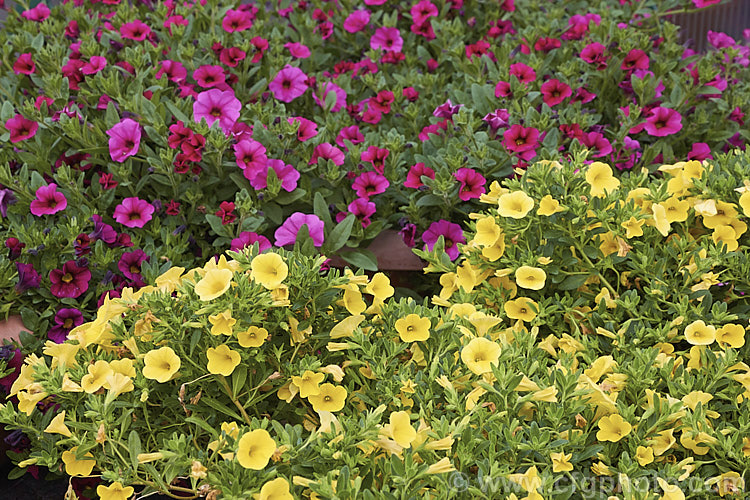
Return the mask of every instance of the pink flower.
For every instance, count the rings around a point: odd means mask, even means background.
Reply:
[[[255,36],[250,41],[251,45],[251,49],[253,49],[253,56],[251,60],[252,63],[258,63],[262,58],[265,52],[269,47],[268,41],[266,39]]]
[[[307,75],[298,68],[291,66],[287,66],[279,72],[269,85],[269,89],[273,94],[274,98],[286,103],[290,102],[304,94],[307,89]]]
[[[357,125],[353,125],[348,127],[345,127],[340,131],[335,140],[336,144],[348,151],[344,141],[347,140],[351,142],[353,146],[354,145],[362,143],[365,139],[358,126]]]
[[[581,141],[588,149],[594,150],[593,158],[598,158],[605,157],[611,153],[613,149],[609,140],[604,137],[600,132],[591,132],[582,134]]]
[[[376,50],[381,49],[385,51],[396,52],[400,52],[403,46],[403,40],[398,29],[398,28],[382,27],[377,29],[375,33],[370,40],[370,45],[371,49]]]
[[[109,137],[109,145],[110,155],[113,161],[122,163],[129,157],[138,154],[141,137],[141,129],[139,124],[133,120],[128,118],[115,125],[106,132]]]
[[[266,168],[260,169],[255,176],[250,182],[253,188],[257,190],[266,188],[268,171],[269,166],[274,171],[277,177],[281,182],[281,186],[285,191],[290,192],[294,191],[297,186],[300,174],[292,165],[286,164],[281,160],[275,159],[268,159],[266,162]]]
[[[263,252],[271,248],[271,243],[266,237],[253,232],[242,231],[237,238],[233,239],[231,242],[230,250],[238,252],[245,248],[249,247],[256,243],[259,245],[259,252]]]
[[[499,130],[501,128],[507,128],[510,124],[510,114],[507,109],[503,108],[501,109],[497,109],[493,112],[488,114],[483,117],[483,121],[487,122],[492,130],[495,131]]]
[[[535,150],[538,146],[539,131],[535,128],[532,127],[526,128],[516,123],[503,133],[503,145],[510,151],[518,153],[521,153]]]
[[[296,212],[289,216],[284,222],[274,233],[276,246],[281,247],[295,243],[299,232],[303,225],[307,227],[308,233],[313,242],[316,247],[322,246],[324,239],[324,223],[318,216],[311,214],[304,214],[300,212]]]
[[[515,63],[510,66],[509,74],[515,77],[522,83],[527,84],[533,82],[536,78],[536,74],[534,70],[529,66],[523,63]]]
[[[678,132],[682,129],[681,114],[675,110],[663,107],[656,107],[651,112],[646,121],[644,129],[649,135],[653,136],[662,137],[674,134]]]
[[[567,98],[572,95],[572,90],[568,85],[556,79],[551,79],[544,83],[540,88],[545,104],[551,107],[561,103]]]
[[[138,41],[143,41],[152,32],[149,26],[138,19],[122,25],[120,31],[122,38]]]
[[[285,43],[284,47],[288,49],[292,57],[299,59],[304,59],[310,57],[311,53],[308,47],[300,43],[296,42]]]
[[[462,201],[467,201],[471,199],[478,198],[486,192],[485,187],[486,179],[478,172],[469,168],[460,168],[455,172],[454,177],[460,182],[459,197]]]
[[[355,33],[361,31],[366,27],[370,20],[370,12],[365,9],[361,9],[353,12],[347,17],[343,24],[345,30],[350,33]]]
[[[690,151],[687,156],[688,160],[693,160],[702,161],[708,159],[713,159],[710,148],[707,143],[694,143]]]
[[[50,14],[50,10],[44,3],[40,3],[35,7],[26,11],[22,12],[21,16],[28,20],[36,22],[41,22],[47,19]]]
[[[496,84],[495,91],[495,97],[512,97],[512,92],[511,87],[509,83],[505,81],[500,81]]]
[[[259,172],[265,170],[267,161],[266,148],[259,142],[252,139],[247,139],[238,142],[233,147],[235,154],[237,164],[239,168],[243,169],[243,173],[248,180],[253,181]]]
[[[389,181],[384,177],[376,172],[370,171],[361,174],[356,178],[352,185],[358,197],[368,199],[372,196],[382,193],[389,187]]]
[[[420,25],[428,21],[430,17],[437,17],[439,13],[438,8],[428,0],[421,0],[412,6],[409,13],[411,14],[413,23]]]
[[[57,191],[57,186],[54,182],[48,185],[39,187],[36,191],[36,199],[31,202],[30,207],[30,211],[34,216],[50,215],[63,210],[67,207],[67,201],[63,193]]]
[[[160,68],[155,75],[156,79],[160,79],[165,74],[170,81],[177,83],[184,81],[187,76],[187,72],[184,66],[180,62],[171,60],[166,60],[161,62]]]
[[[81,68],[81,72],[86,75],[95,74],[101,71],[106,67],[107,63],[106,57],[98,56],[92,56],[89,61]]]
[[[555,38],[546,37],[544,38],[540,38],[534,45],[534,49],[537,51],[541,51],[546,53],[561,47],[561,41]]]
[[[247,30],[251,28],[253,23],[253,16],[251,12],[247,11],[230,9],[226,13],[222,21],[222,27],[226,32],[230,33]]]
[[[597,70],[604,70],[607,66],[607,59],[605,55],[605,46],[597,42],[595,42],[588,45],[581,51],[580,56],[583,60],[590,64],[594,64]]]
[[[31,53],[22,53],[18,58],[14,64],[13,69],[14,73],[18,75],[21,74],[30,75],[34,73],[36,68]]]
[[[361,222],[363,227],[366,227],[370,225],[370,216],[376,212],[376,207],[375,203],[363,198],[357,198],[349,204],[347,208],[349,212],[355,215]]]
[[[127,197],[114,209],[113,217],[117,222],[131,228],[142,228],[147,222],[151,220],[155,209],[153,205],[137,197]]]
[[[420,162],[412,166],[407,174],[407,180],[403,184],[405,187],[417,189],[424,185],[420,177],[425,176],[431,179],[435,180],[435,171],[429,167],[426,167],[424,163]]]
[[[336,166],[342,166],[345,160],[345,155],[342,151],[328,143],[321,143],[314,149],[312,157],[309,164],[313,165],[317,163],[320,158],[331,160]]]
[[[5,124],[6,129],[10,132],[10,139],[11,143],[16,143],[34,137],[38,129],[38,122],[24,118],[21,114],[16,114],[14,117],[6,121]]]
[[[631,72],[637,70],[648,70],[650,63],[649,58],[645,52],[639,49],[632,49],[625,57],[621,65],[622,71]]]
[[[223,67],[216,65],[203,65],[194,71],[192,76],[201,87],[206,88],[214,87],[225,83],[225,77]]]
[[[720,0],[693,0],[695,7],[699,8],[703,8],[720,3],[722,1]]]
[[[346,104],[347,94],[341,87],[331,82],[326,82],[325,85],[319,85],[313,95],[313,99],[321,108],[326,109],[326,98],[331,91],[335,94],[336,99],[332,107],[327,110],[334,113],[341,110]]]
[[[200,123],[203,118],[210,127],[217,119],[224,134],[229,134],[239,117],[242,106],[241,102],[236,97],[233,90],[226,90],[212,89],[198,94],[193,107],[195,123]]]
[[[716,32],[709,30],[707,35],[707,39],[710,44],[716,49],[720,49],[734,46],[737,42],[731,37],[723,32]]]
[[[297,131],[297,137],[299,141],[304,142],[314,137],[318,134],[317,128],[317,124],[315,122],[302,117],[291,117],[287,119],[290,124],[298,123],[299,127]]]
[[[458,113],[460,108],[464,106],[461,104],[453,105],[451,100],[449,98],[445,103],[438,106],[433,112],[433,116],[440,118],[452,118],[453,115]]]
[[[455,260],[459,256],[458,243],[467,243],[462,230],[458,224],[452,223],[446,220],[441,220],[433,222],[423,234],[422,239],[428,251],[432,251],[439,237],[443,235],[444,241],[444,248],[451,260]]]
[[[375,146],[369,146],[367,150],[361,153],[360,161],[371,163],[375,171],[381,174],[384,172],[384,163],[390,152],[388,149],[382,149]]]
[[[230,47],[222,50],[220,54],[220,61],[224,64],[230,67],[236,67],[246,56],[246,52],[236,47]]]

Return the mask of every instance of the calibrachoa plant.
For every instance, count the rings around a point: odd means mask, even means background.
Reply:
[[[744,120],[747,110],[748,46],[721,33],[709,33],[712,51],[699,55],[677,43],[678,30],[666,20],[686,6],[698,11],[719,1],[505,1],[497,2],[370,1],[332,6],[319,2],[229,4],[210,0],[194,3],[68,2],[50,9],[43,4],[10,16],[0,35],[2,51],[0,126],[0,225],[9,257],[0,259],[4,313],[23,311],[25,322],[39,337],[65,321],[62,309],[78,309],[87,320],[104,293],[112,297],[158,275],[162,264],[192,267],[196,260],[255,241],[277,246],[291,244],[300,232],[327,256],[348,245],[341,256],[351,264],[375,270],[374,256],[361,248],[388,227],[400,229],[407,245],[431,248],[439,235],[457,245],[464,241],[461,225],[491,184],[536,160],[588,152],[588,159],[611,162],[616,171],[654,167],[677,158],[707,159],[712,151],[745,146]],[[348,223],[326,247],[331,234],[349,216]]]
[[[102,499],[129,498],[138,490],[204,495],[215,498],[354,498],[568,498],[572,497],[670,499],[743,496],[750,446],[750,370],[745,336],[750,316],[746,222],[750,212],[749,154],[717,155],[715,162],[690,161],[661,166],[656,180],[643,171],[616,177],[607,163],[539,162],[505,185],[492,184],[481,200],[492,207],[476,214],[455,262],[443,250],[445,239],[439,235],[431,252],[419,252],[429,263],[428,271],[440,271],[442,289],[429,303],[395,298],[387,276],[320,270],[324,258],[276,249],[260,253],[259,245],[209,261],[199,269],[170,268],[146,286],[105,301],[94,320],[75,327],[63,343],[48,342],[41,356],[30,356],[10,391],[19,401],[0,408],[0,422],[29,435],[32,447],[19,466],[42,465],[72,476],[91,476]]]

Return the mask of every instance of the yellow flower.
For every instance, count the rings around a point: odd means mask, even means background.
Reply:
[[[354,288],[346,288],[344,291],[342,303],[349,313],[353,315],[358,315],[365,311],[367,307],[363,299],[361,292],[354,285]]]
[[[457,471],[450,462],[448,457],[445,457],[440,460],[434,464],[430,465],[426,471],[427,474],[436,474],[452,472]]]
[[[114,372],[106,377],[106,386],[115,397],[126,392],[130,392],[134,390],[134,385],[131,378],[118,372]]]
[[[508,217],[516,219],[522,219],[534,208],[534,200],[522,191],[516,191],[511,193],[507,193],[500,196],[498,200],[498,214],[503,217]]]
[[[684,494],[680,488],[676,485],[671,485],[665,480],[659,477],[655,478],[663,492],[663,494],[659,500],[685,500]]]
[[[347,395],[347,392],[345,388],[341,386],[335,386],[329,383],[325,383],[319,387],[320,392],[317,394],[308,398],[308,401],[312,404],[313,408],[316,412],[324,411],[333,412],[340,411],[344,406]]]
[[[636,452],[635,458],[641,466],[646,466],[654,461],[654,450],[650,447],[638,446]]]
[[[750,217],[750,191],[746,191],[740,196],[739,203],[744,213],[748,217]]]
[[[726,348],[728,346],[734,348],[741,348],[745,343],[745,328],[737,324],[727,324],[716,330],[716,340],[722,348]]]
[[[532,394],[532,400],[539,402],[558,402],[557,395],[558,391],[553,385],[544,389],[536,391]]]
[[[527,266],[521,266],[516,270],[515,275],[517,285],[523,288],[535,290],[540,290],[545,286],[546,274],[543,269]]]
[[[558,453],[550,453],[550,457],[552,461],[553,468],[553,472],[566,472],[571,471],[575,468],[570,462],[571,457],[572,459],[572,454],[566,454],[563,452]]]
[[[473,373],[480,375],[492,371],[492,365],[497,365],[501,350],[500,345],[484,337],[479,337],[471,340],[461,351],[461,359]]]
[[[417,433],[411,424],[409,413],[405,411],[397,411],[390,414],[388,429],[390,435],[398,444],[404,448],[408,448],[417,437]]]
[[[268,252],[257,256],[251,261],[251,277],[256,281],[266,288],[270,290],[279,286],[288,275],[288,267],[281,256],[275,253]]]
[[[710,345],[716,340],[716,328],[710,325],[706,325],[703,320],[696,320],[685,328],[684,334],[687,341],[693,345]]]
[[[240,438],[236,455],[237,460],[241,466],[247,469],[258,470],[265,468],[276,449],[276,444],[267,431],[263,429],[257,429],[246,433]]]
[[[96,392],[106,384],[106,378],[113,373],[113,371],[107,362],[103,360],[99,360],[92,364],[88,365],[88,374],[81,379],[81,385],[85,392],[90,393]]]
[[[128,358],[124,358],[122,359],[114,360],[109,363],[110,368],[112,369],[114,373],[120,373],[126,376],[131,378],[136,376],[136,371],[132,359]]]
[[[394,294],[394,289],[390,284],[389,278],[383,273],[380,272],[375,274],[365,287],[365,292],[372,295],[377,299],[383,301]]]
[[[147,353],[144,358],[144,363],[143,374],[147,379],[151,379],[161,383],[168,382],[177,372],[181,365],[181,360],[171,348],[166,346],[156,350],[152,350]]]
[[[504,254],[505,246],[505,242],[504,235],[505,234],[501,233],[498,238],[492,246],[487,246],[482,249],[482,255],[487,259],[492,262],[498,260]]]
[[[226,376],[229,376],[239,364],[241,360],[241,357],[239,353],[229,348],[225,343],[215,348],[208,348],[207,353],[208,363],[207,368],[210,373]]]
[[[745,482],[742,476],[736,472],[727,472],[720,475],[717,483],[719,495],[723,497],[728,494],[733,496],[739,494],[745,487]]]
[[[346,337],[350,337],[361,322],[365,320],[365,316],[361,315],[355,315],[353,316],[349,316],[338,323],[331,328],[330,336],[332,339],[336,339]]]
[[[542,486],[542,481],[538,473],[536,466],[532,466],[524,473],[510,474],[508,477],[511,481],[519,485],[528,492],[533,492]]]
[[[87,476],[91,474],[96,463],[92,454],[88,451],[80,460],[76,458],[76,451],[79,447],[74,447],[69,450],[62,453],[62,460],[65,465],[65,470],[68,475],[73,476]]]
[[[63,376],[61,387],[62,392],[84,392],[82,387],[76,383],[71,380],[69,374],[66,372]]]
[[[540,200],[539,207],[537,210],[537,214],[543,216],[550,216],[556,213],[564,211],[564,209],[557,200],[556,200],[550,195],[546,195]]]
[[[599,420],[598,425],[600,429],[596,436],[599,441],[607,441],[616,442],[629,434],[633,427],[618,414],[614,414],[609,416],[603,417]]]
[[[732,221],[737,218],[738,212],[733,204],[721,201],[716,201],[716,215],[704,216],[703,221],[704,226],[710,229],[713,229],[721,225],[730,225]]]
[[[158,288],[171,294],[182,282],[181,274],[186,270],[182,267],[173,267],[155,279],[155,283]]]
[[[293,500],[294,498],[289,489],[289,484],[285,478],[280,477],[273,480],[266,482],[262,487],[259,494],[254,495],[254,500]]]
[[[236,320],[232,316],[231,310],[228,309],[218,314],[209,316],[209,321],[212,325],[210,332],[213,335],[223,335],[232,336],[232,327],[236,324]]]
[[[516,299],[507,301],[504,305],[504,310],[509,319],[519,319],[528,322],[532,321],[537,315],[538,304],[534,301],[525,297],[520,297]]]
[[[293,376],[292,381],[299,389],[300,397],[306,398],[320,393],[319,385],[325,378],[325,374],[321,373],[316,373],[309,370],[306,370],[301,377],[299,376]]]
[[[265,328],[254,326],[250,326],[246,331],[238,333],[238,341],[241,347],[260,347],[265,341],[268,336],[268,332]]]
[[[71,437],[72,434],[68,427],[64,424],[65,414],[65,410],[55,416],[50,423],[44,430],[45,433],[54,434],[60,434],[67,437]]]
[[[591,195],[597,197],[601,197],[605,196],[607,192],[613,191],[619,187],[620,183],[618,179],[614,177],[612,169],[607,165],[601,162],[594,162],[588,166],[585,176],[586,181],[591,187]]]
[[[481,246],[493,246],[502,233],[502,229],[495,223],[495,218],[491,216],[487,216],[476,221],[476,233],[472,241]]]
[[[113,483],[109,486],[99,485],[96,491],[101,500],[126,500],[132,496],[134,492],[134,488],[130,486],[124,487],[119,481]]]
[[[621,226],[626,229],[626,238],[639,237],[643,235],[642,227],[646,221],[643,219],[637,219],[631,216],[631,218],[627,221],[622,223]]]
[[[416,314],[410,314],[395,321],[395,327],[402,341],[406,342],[423,341],[427,340],[430,336],[430,330],[431,322],[429,318],[423,318]]]
[[[712,236],[712,240],[719,246],[726,245],[726,251],[731,252],[737,250],[739,245],[737,239],[737,235],[733,227],[729,225],[720,225],[715,227]]]
[[[688,211],[690,207],[690,202],[686,200],[679,201],[679,197],[673,196],[660,204],[665,210],[668,222],[683,222],[687,220],[688,216]]]
[[[293,317],[289,317],[290,337],[290,341],[291,345],[293,345],[304,342],[306,339],[306,337],[312,334],[312,325],[311,325],[304,329],[300,330],[299,327],[299,321]]]
[[[211,269],[205,273],[203,277],[195,286],[195,291],[198,295],[201,301],[209,301],[217,298],[225,293],[230,287],[233,275],[232,271],[228,269]]]
[[[670,429],[668,430],[659,432],[650,442],[655,454],[655,455],[659,456],[665,453],[669,449],[676,444],[676,440],[673,435],[674,429]]]
[[[666,237],[670,232],[671,226],[667,218],[666,209],[660,204],[656,203],[651,206],[653,219],[652,221],[654,226],[662,235]]]
[[[78,365],[75,357],[82,347],[78,344],[69,343],[67,342],[58,344],[50,340],[45,343],[43,354],[53,357],[52,358],[51,368],[54,369],[59,366],[64,369],[68,367],[73,367]]]

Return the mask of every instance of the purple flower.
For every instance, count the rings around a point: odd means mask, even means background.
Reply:
[[[96,214],[91,217],[91,219],[94,223],[94,230],[87,235],[90,239],[95,241],[100,239],[108,244],[112,244],[116,242],[118,237],[117,232],[108,224],[102,222],[102,217]]]
[[[253,232],[242,231],[239,235],[239,237],[232,240],[230,250],[237,252],[252,245],[257,242],[259,246],[259,251],[263,252],[271,248],[271,243],[266,237]]]
[[[16,290],[19,294],[31,288],[39,288],[41,283],[41,278],[37,271],[34,268],[32,264],[27,264],[19,262],[15,262],[18,274],[18,282],[15,287]]]
[[[7,189],[0,189],[0,215],[3,217],[7,217],[7,210],[8,206],[16,202],[16,199],[12,190],[5,188]]]
[[[65,341],[69,332],[74,328],[82,324],[83,322],[83,316],[80,310],[73,308],[62,308],[57,311],[54,317],[55,326],[52,327],[47,334],[49,339],[56,343],[61,343]]]
[[[132,252],[124,252],[118,263],[118,268],[123,274],[127,278],[134,282],[136,286],[141,287],[145,285],[144,281],[141,274],[141,266],[144,261],[149,261],[150,257],[141,250],[139,249]]]
[[[88,290],[89,282],[91,278],[91,273],[87,268],[79,267],[74,260],[69,260],[63,266],[62,270],[58,269],[51,270],[49,276],[51,283],[50,291],[57,297],[62,298],[77,298]]]
[[[460,108],[464,106],[461,104],[453,105],[449,98],[445,103],[437,107],[433,112],[433,116],[440,118],[451,118],[455,114],[457,114]]]
[[[423,233],[422,238],[428,251],[432,251],[439,237],[443,236],[445,242],[444,247],[451,260],[455,260],[459,254],[457,244],[466,242],[463,232],[460,226],[445,220],[440,220],[431,224],[427,230]]]
[[[324,239],[324,223],[318,216],[311,214],[304,214],[300,212],[295,212],[283,222],[285,223],[275,231],[275,245],[279,247],[296,243],[298,233],[303,225],[306,225],[308,232],[316,247],[322,246]]]
[[[116,221],[128,227],[134,227],[138,228],[143,227],[146,223],[152,219],[152,215],[154,211],[154,207],[149,203],[136,197],[124,198],[123,202],[116,207],[113,216]]]
[[[113,161],[120,162],[124,162],[128,157],[136,155],[138,153],[141,137],[141,129],[139,124],[133,120],[128,118],[115,125],[106,132],[110,136],[109,145],[110,155]]]

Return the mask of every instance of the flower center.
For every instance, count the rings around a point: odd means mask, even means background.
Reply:
[[[61,280],[66,283],[69,283],[73,281],[73,276],[69,273],[67,273],[62,276]]]
[[[330,402],[332,400],[331,396],[325,395],[327,396],[324,396],[323,400],[326,402]]]

